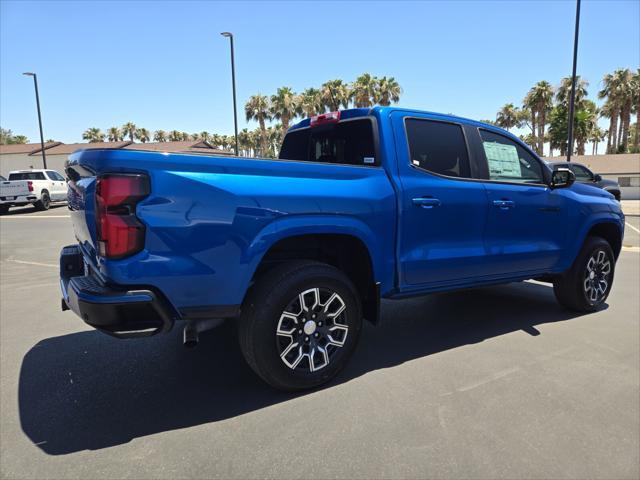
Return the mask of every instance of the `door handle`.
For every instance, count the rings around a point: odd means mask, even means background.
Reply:
[[[507,210],[515,207],[515,202],[514,202],[510,200],[506,200],[502,199],[503,200],[495,200],[493,201],[493,205],[503,210]]]
[[[429,209],[435,207],[440,206],[441,203],[439,199],[434,198],[430,197],[421,197],[417,198],[413,198],[412,201],[414,205],[423,208]]]

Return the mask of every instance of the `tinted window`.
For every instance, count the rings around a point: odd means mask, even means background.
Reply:
[[[440,122],[416,119],[406,119],[406,129],[411,163],[417,167],[437,174],[455,177],[469,177],[469,160],[462,128],[458,125]]]
[[[376,164],[372,122],[369,119],[342,122],[335,124],[301,129],[290,132],[286,135],[279,155],[279,159],[299,160],[326,163],[332,163],[356,165],[367,165]]]
[[[592,175],[590,171],[584,167],[577,165],[568,165],[568,168],[574,172],[577,181],[592,181]]]
[[[494,180],[521,183],[544,183],[544,177],[541,163],[522,146],[516,142],[504,136],[484,130],[480,130],[482,140],[485,154],[488,163],[489,173],[489,179]]]
[[[12,173],[8,176],[10,181],[17,180],[46,180],[43,172],[20,172],[18,173]]]

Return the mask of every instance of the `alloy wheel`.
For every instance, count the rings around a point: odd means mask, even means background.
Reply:
[[[315,287],[301,292],[288,303],[281,315],[277,324],[276,337],[278,352],[283,363],[292,370],[307,373],[312,373],[327,367],[334,357],[345,344],[349,330],[346,317],[347,311],[345,302],[339,294],[327,288],[321,288]]]
[[[604,250],[598,249],[592,253],[587,262],[583,283],[584,292],[587,299],[592,305],[602,302],[605,298],[611,283],[611,261]]]

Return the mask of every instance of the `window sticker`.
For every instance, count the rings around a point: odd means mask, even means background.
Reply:
[[[513,145],[508,145],[495,142],[483,142],[485,153],[487,158],[491,177],[514,177],[521,178],[522,176],[517,148]]]
[[[363,160],[364,163],[367,164],[374,164],[375,162],[375,161],[374,157],[364,157]]]

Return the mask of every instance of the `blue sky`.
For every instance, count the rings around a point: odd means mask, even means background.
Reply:
[[[150,130],[206,131],[231,134],[233,129],[228,41],[218,33],[227,30],[235,33],[237,81],[240,129],[246,125],[243,113],[244,102],[253,93],[271,94],[283,84],[300,91],[335,77],[350,81],[362,72],[394,76],[405,90],[400,105],[477,118],[492,118],[503,103],[519,103],[534,82],[545,79],[554,84],[571,73],[575,1],[323,2],[185,2],[14,1],[0,0],[0,125],[37,141],[37,122],[32,80],[20,74],[26,70],[38,72],[45,137],[67,142],[80,141],[83,130],[93,126],[104,129],[131,121]],[[583,1],[582,9],[578,72],[590,82],[589,95],[594,98],[604,74],[620,67],[637,68],[640,63],[640,1]]]

